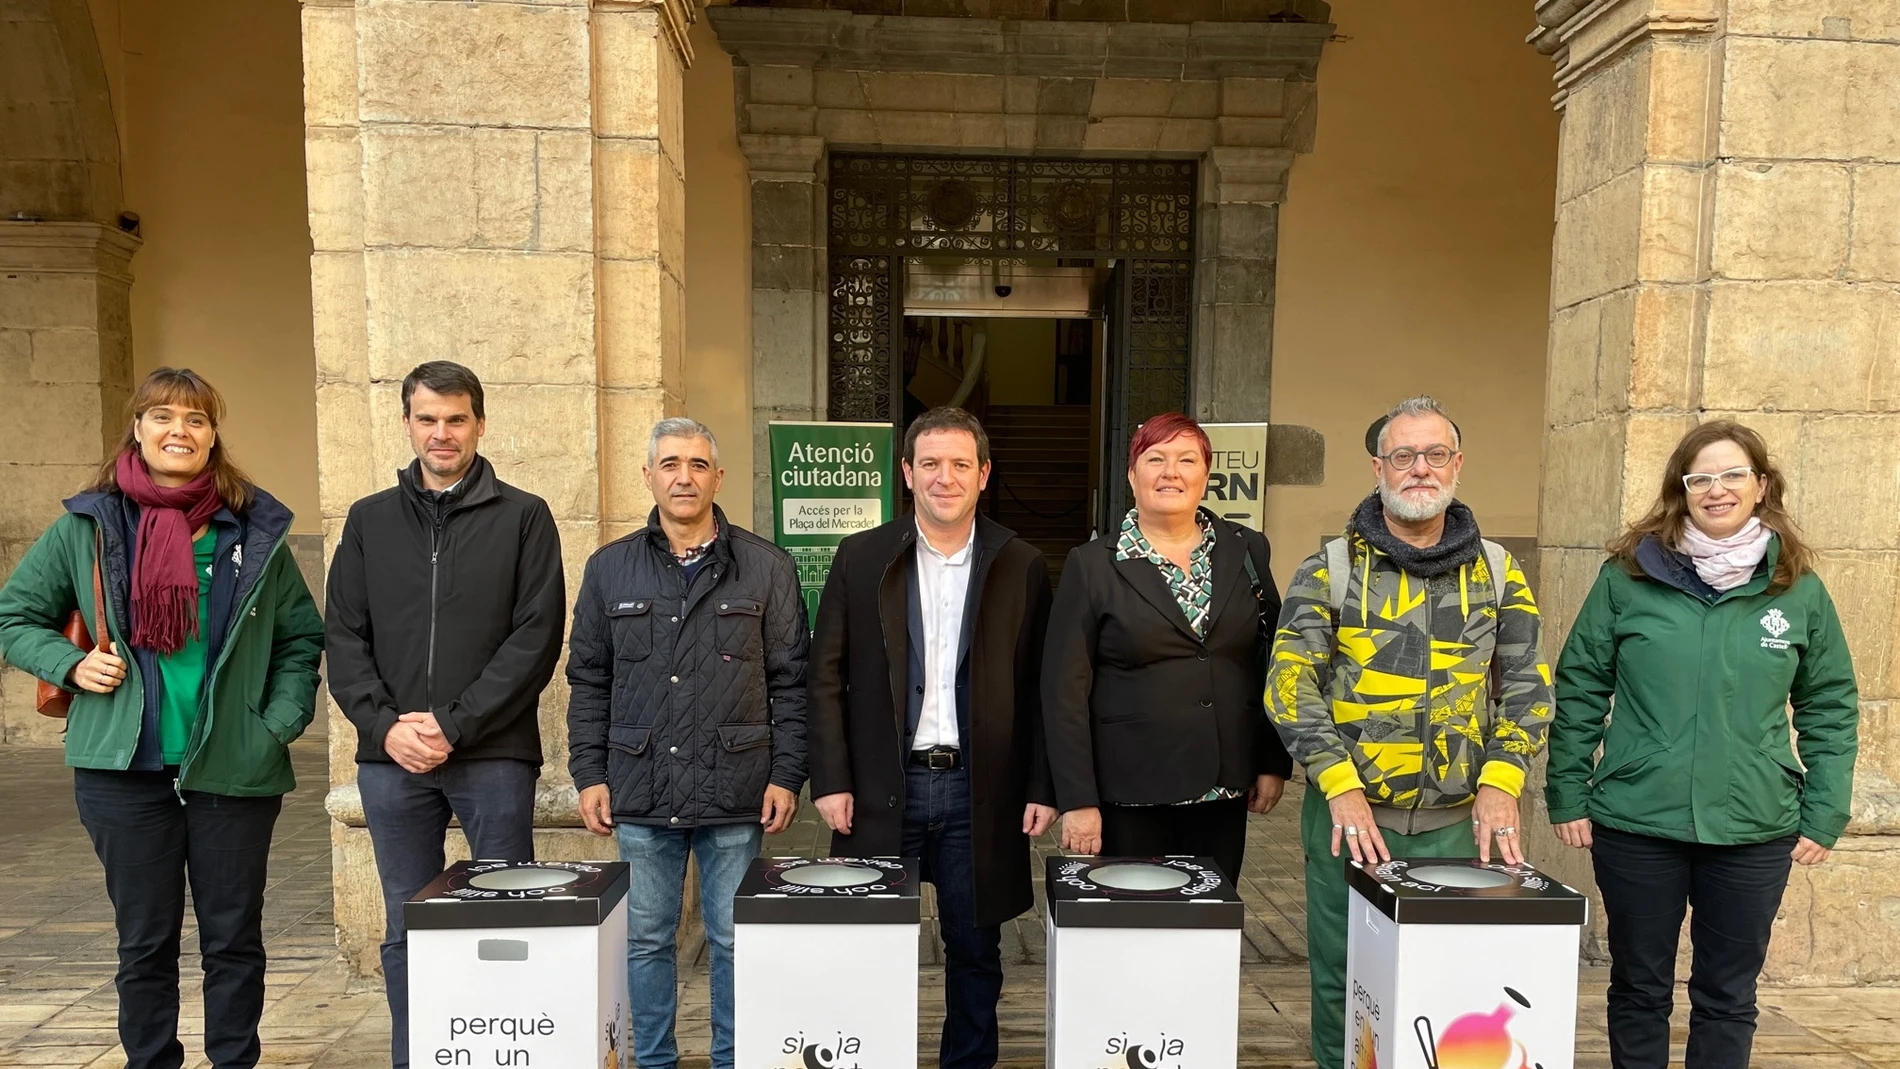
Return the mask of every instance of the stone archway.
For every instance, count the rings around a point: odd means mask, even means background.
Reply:
[[[8,107],[0,113],[0,219],[117,224],[121,195],[119,140],[97,38],[85,0],[18,0],[0,14],[0,66],[14,73],[0,90],[0,100]]]
[[[119,141],[96,35],[85,0],[18,0],[0,13],[0,68],[12,72],[0,94],[0,234],[0,385],[27,419],[27,429],[0,444],[0,581],[59,511],[60,500],[79,488],[98,465],[116,432],[131,386],[130,259],[139,244],[136,236],[119,225],[121,189]],[[31,679],[10,668],[0,686],[0,738],[9,744],[57,743],[59,725],[33,713]]]

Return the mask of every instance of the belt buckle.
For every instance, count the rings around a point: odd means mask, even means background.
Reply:
[[[950,751],[939,749],[932,749],[927,756],[927,767],[932,771],[950,770],[955,767],[956,755]]]

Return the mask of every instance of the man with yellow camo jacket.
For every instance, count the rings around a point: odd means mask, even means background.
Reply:
[[[1505,863],[1521,863],[1517,798],[1552,717],[1551,675],[1540,654],[1540,619],[1523,573],[1505,550],[1482,539],[1471,511],[1454,497],[1463,460],[1458,431],[1436,400],[1422,396],[1402,402],[1369,430],[1367,442],[1379,488],[1357,507],[1344,536],[1303,562],[1286,594],[1273,649],[1266,701],[1287,749],[1307,770],[1301,834],[1305,853],[1313,1057],[1324,1069],[1338,1069],[1343,1061],[1347,892],[1342,842],[1353,859],[1371,863],[1396,857],[1490,857],[1493,841]]]

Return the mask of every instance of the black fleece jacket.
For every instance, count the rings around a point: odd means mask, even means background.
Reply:
[[[449,759],[510,758],[542,763],[536,708],[560,655],[565,613],[565,588],[559,536],[550,510],[542,499],[499,481],[485,458],[479,458],[455,490],[440,496],[422,491],[417,463],[398,473],[398,485],[354,503],[330,565],[325,611],[328,683],[333,697],[358,732],[357,761],[391,761],[384,748],[385,736],[401,714],[432,710],[453,750]]]

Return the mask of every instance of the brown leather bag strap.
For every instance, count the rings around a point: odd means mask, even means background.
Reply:
[[[93,572],[93,590],[95,630],[94,641],[95,648],[103,650],[110,639],[107,621],[103,588],[102,567],[103,546],[102,533],[95,531],[95,558]]]

